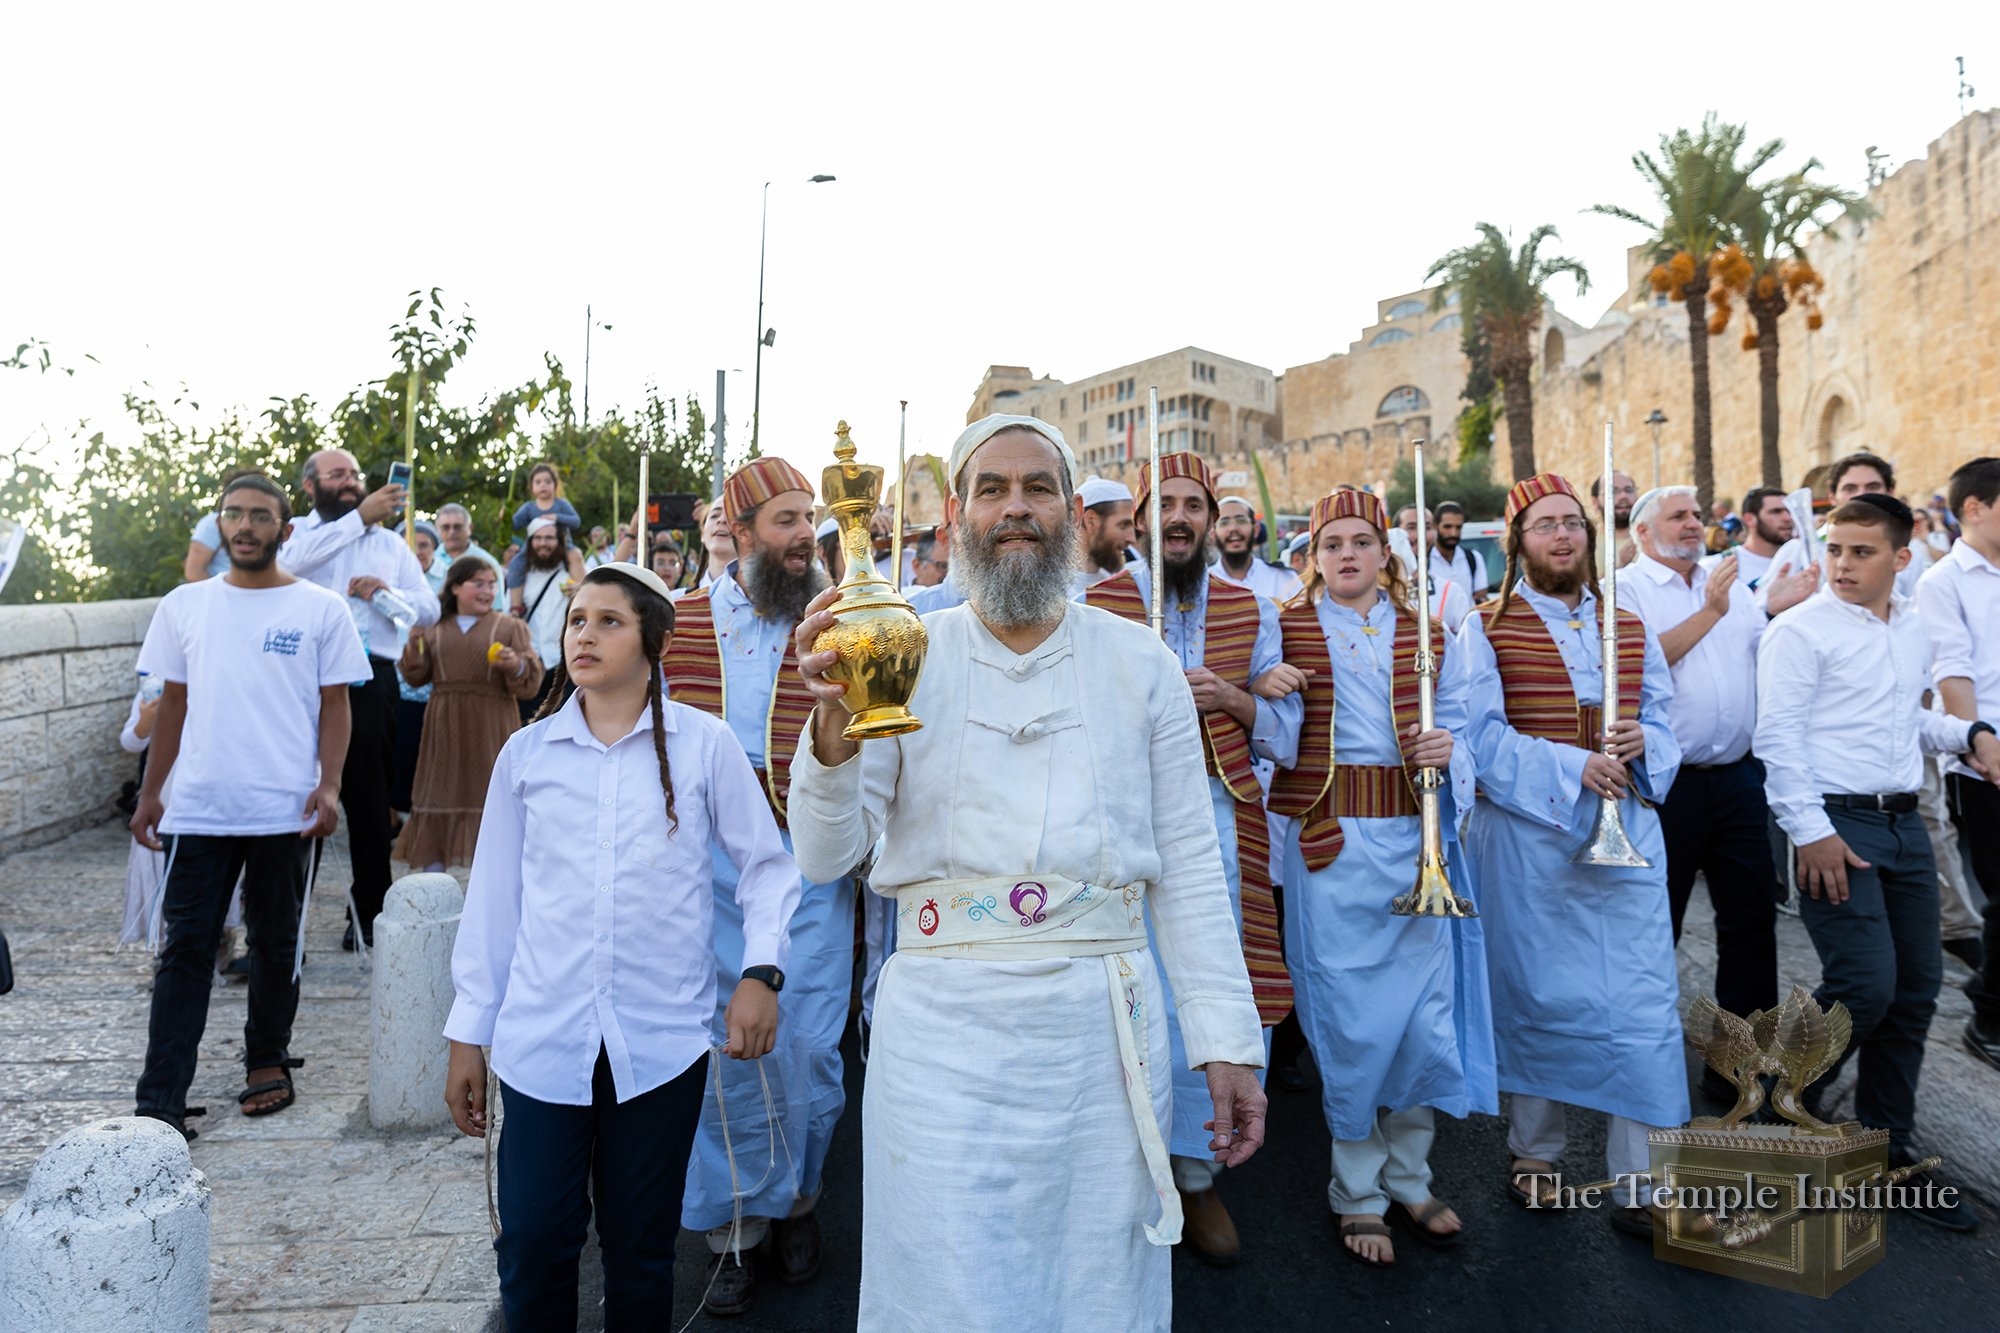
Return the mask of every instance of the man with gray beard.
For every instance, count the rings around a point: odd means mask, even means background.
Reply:
[[[1057,429],[1032,417],[993,415],[967,428],[950,453],[952,575],[967,603],[926,615],[927,664],[910,705],[923,729],[863,746],[845,739],[845,687],[825,675],[835,656],[812,648],[832,622],[830,592],[814,600],[794,636],[799,678],[818,703],[793,762],[790,816],[801,873],[811,878],[850,867],[882,840],[869,886],[897,905],[896,953],[881,971],[865,1092],[863,1273],[858,1326],[873,1329],[1016,1329],[1025,1310],[1038,1326],[1166,1330],[1172,1317],[1169,1254],[1183,1219],[1168,1160],[1169,1045],[1146,918],[1173,981],[1187,1064],[1206,1072],[1211,1157],[1230,1166],[1248,1160],[1263,1139],[1265,1103],[1254,1072],[1265,1060],[1255,1004],[1235,930],[1207,787],[1200,720],[1179,662],[1145,627],[1071,600],[1081,523],[1074,457]]]
[[[797,1284],[816,1275],[822,1240],[815,1211],[826,1155],[845,1101],[839,1043],[849,1009],[857,857],[806,884],[789,928],[790,954],[784,973],[756,979],[783,990],[786,1018],[772,1054],[753,1065],[718,1070],[722,1091],[708,1087],[687,1180],[682,1225],[706,1232],[712,1257],[705,1307],[712,1315],[737,1315],[751,1308],[762,1267],[774,1261],[781,1281]],[[675,601],[675,626],[662,662],[673,699],[723,718],[748,755],[783,833],[787,826],[793,756],[814,701],[797,673],[792,633],[811,600],[829,581],[817,564],[812,483],[782,458],[754,459],[726,480],[721,503],[738,555],[712,583]],[[738,986],[743,946],[736,868],[719,846],[712,859],[718,995],[723,1002]],[[737,1188],[743,1189],[741,1230],[733,1228]],[[765,1113],[767,1080],[778,1124],[769,1124]],[[722,1040],[725,1003],[718,1002],[715,1037]]]

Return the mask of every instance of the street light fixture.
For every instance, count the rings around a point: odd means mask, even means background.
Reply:
[[[1656,490],[1661,484],[1660,431],[1669,420],[1660,409],[1654,408],[1646,421],[1651,429],[1653,448],[1653,486]]]
[[[761,368],[761,355],[764,348],[775,344],[775,329],[766,328],[764,324],[765,266],[768,213],[768,192],[771,181],[766,181],[763,186],[763,199],[760,222],[759,290],[757,320],[757,347],[753,386],[752,455],[758,455],[760,440]],[[827,174],[814,174],[806,183],[817,184],[834,182],[835,176]]]

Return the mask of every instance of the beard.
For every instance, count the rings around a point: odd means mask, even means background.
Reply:
[[[1448,560],[1453,557],[1460,544],[1460,538],[1457,534],[1447,538],[1441,532],[1436,535],[1434,543],[1435,549]]]
[[[358,483],[338,490],[323,490],[316,487],[313,496],[315,513],[325,522],[336,521],[359,507],[364,494]]]
[[[228,544],[227,549],[231,567],[247,572],[259,573],[269,569],[276,559],[280,545],[279,539],[274,538],[266,542],[261,542],[253,554],[246,556],[239,552],[233,541]]]
[[[991,627],[1009,631],[1049,624],[1061,618],[1070,599],[1081,542],[1078,525],[1065,509],[1062,525],[1050,531],[1031,519],[997,522],[982,533],[962,524],[959,533],[964,548],[956,552],[952,571],[975,613]],[[1002,555],[999,543],[1007,537],[1029,535],[1039,539],[1031,551]]]
[[[1207,579],[1212,541],[1205,535],[1191,546],[1188,555],[1179,560],[1162,554],[1163,583],[1165,592],[1177,602],[1191,602],[1197,600],[1202,586]],[[1183,536],[1194,540],[1194,530],[1186,524],[1168,523],[1163,526],[1163,537]]]
[[[1772,546],[1780,546],[1790,539],[1788,534],[1783,534],[1775,524],[1767,524],[1766,520],[1760,516],[1751,520],[1752,529],[1759,539]]]
[[[825,572],[809,558],[816,552],[816,544],[809,538],[803,543],[784,549],[764,547],[739,565],[745,591],[759,615],[795,624],[803,618],[806,606],[829,582]],[[784,557],[795,551],[804,552],[810,560],[802,574],[794,575],[785,568]]]
[[[1683,543],[1674,543],[1660,542],[1659,547],[1660,555],[1665,558],[1693,562],[1701,560],[1707,553],[1705,546],[1699,539]]]
[[[1579,592],[1583,588],[1584,562],[1579,556],[1567,568],[1559,568],[1523,551],[1523,558],[1529,583],[1536,591],[1552,596],[1565,596]]]
[[[1126,562],[1124,545],[1117,540],[1108,526],[1099,526],[1093,533],[1086,552],[1089,559],[1096,568],[1108,574],[1114,574],[1122,570]]]
[[[529,570],[544,571],[560,568],[566,563],[562,546],[558,543],[550,550],[546,556],[542,555],[534,542],[529,543],[526,553],[526,563]]]

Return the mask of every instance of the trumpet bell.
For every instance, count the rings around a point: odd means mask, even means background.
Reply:
[[[1632,844],[1623,826],[1617,802],[1602,798],[1590,838],[1569,857],[1569,863],[1592,866],[1646,868],[1652,865]]]
[[[1390,914],[1400,916],[1446,918],[1473,918],[1478,915],[1470,901],[1457,894],[1450,885],[1442,857],[1426,851],[1420,858],[1417,880],[1411,891],[1392,900]]]

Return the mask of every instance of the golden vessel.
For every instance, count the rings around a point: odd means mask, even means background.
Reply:
[[[847,686],[843,702],[854,716],[842,734],[852,741],[888,737],[915,731],[923,725],[907,708],[920,680],[928,637],[914,608],[889,581],[875,571],[868,523],[879,504],[885,477],[882,467],[857,463],[847,421],[838,422],[834,452],[839,461],[823,470],[820,491],[838,524],[846,569],[831,610],[837,622],[815,640],[814,651],[835,651],[839,658],[826,674]]]
[[[1657,1259],[1824,1298],[1885,1257],[1885,1197],[1890,1187],[1939,1163],[1934,1157],[1894,1171],[1887,1169],[1888,1132],[1851,1122],[1831,1125],[1814,1117],[1800,1102],[1800,1092],[1837,1063],[1851,1036],[1850,1017],[1842,1004],[1823,1012],[1806,989],[1796,985],[1778,1007],[1743,1018],[1725,1011],[1704,995],[1691,1003],[1685,1022],[1687,1041],[1740,1092],[1736,1106],[1725,1116],[1697,1118],[1684,1128],[1649,1131],[1651,1189],[1664,1193],[1654,1217],[1654,1254]],[[1763,1124],[1746,1121],[1765,1101],[1764,1078],[1774,1079],[1768,1105],[1788,1123]]]

